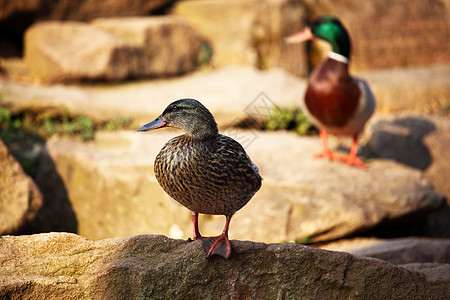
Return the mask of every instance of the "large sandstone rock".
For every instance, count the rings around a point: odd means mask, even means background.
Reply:
[[[148,17],[141,18],[100,19],[94,22],[95,26],[79,22],[46,22],[34,25],[25,33],[25,61],[32,77],[46,82],[61,81],[106,80],[116,81],[130,78],[157,77],[182,74],[193,70],[197,67],[202,39],[188,24],[177,18],[171,17]]]
[[[181,1],[176,3],[173,10],[174,14],[179,15],[185,18],[210,41],[213,48],[213,54],[212,62],[215,66],[242,65],[252,66],[264,69],[275,67],[281,67],[298,76],[303,76],[307,74],[306,45],[288,45],[284,43],[283,38],[301,28],[306,13],[304,6],[301,1],[280,0],[272,1],[253,0],[249,1],[229,0],[219,0],[209,1],[197,0],[195,1]]]
[[[8,299],[23,298],[42,298],[137,299],[282,299],[442,299],[449,294],[450,271],[448,264],[429,264],[397,266],[375,259],[356,257],[346,253],[327,251],[294,244],[265,244],[232,240],[233,252],[229,260],[218,258],[206,259],[200,241],[190,242],[175,240],[162,236],[150,235],[111,239],[94,242],[73,234],[58,233],[36,235],[15,237],[7,236],[0,239],[0,297]]]
[[[450,119],[446,116],[437,114],[433,115],[415,113],[411,112],[402,112],[394,115],[388,114],[378,114],[371,120],[368,129],[370,138],[364,150],[373,156],[381,158],[388,158],[416,168],[424,170],[427,177],[432,181],[434,186],[437,191],[444,194],[450,199],[450,184],[446,177],[441,174],[449,174],[450,170],[450,154],[448,150],[450,146]]]
[[[150,1],[144,0],[111,0],[107,1],[91,0],[79,0],[75,2],[64,1],[28,0],[26,1],[6,1],[2,3],[2,10],[0,16],[0,20],[7,21],[12,18],[19,15],[31,15],[41,20],[47,19],[56,20],[66,20],[89,21],[96,18],[101,17],[134,16],[139,15],[147,15],[172,3],[174,0],[154,0]],[[11,30],[16,31],[14,27]]]
[[[233,238],[272,242],[287,240],[298,240],[320,241],[334,239],[366,230],[380,223],[411,215],[423,215],[443,204],[443,196],[435,193],[421,172],[389,161],[375,160],[367,171],[356,169],[342,164],[312,159],[313,153],[319,151],[321,146],[319,138],[302,138],[282,132],[267,133],[233,130],[223,132],[233,137],[246,147],[251,158],[259,167],[264,180],[262,188],[246,206],[236,214],[232,221],[230,234]],[[190,212],[173,201],[159,187],[153,174],[153,161],[159,151],[167,140],[180,132],[160,131],[143,134],[134,132],[104,133],[98,134],[95,142],[88,144],[54,139],[47,144],[48,150],[64,183],[79,224],[78,233],[93,239],[147,233],[164,234],[179,238],[191,236]],[[200,222],[201,230],[208,235],[220,233],[224,220],[221,216],[203,216]]]
[[[187,23],[180,18],[162,17],[140,18],[107,18],[94,20],[92,24],[115,35],[140,48],[143,56],[139,62],[139,71],[133,76],[140,77],[178,75],[192,71],[197,68],[199,61],[199,55],[203,42],[203,38]]]
[[[349,30],[353,45],[352,68],[360,70],[400,67],[441,63],[450,63],[450,57],[448,53],[449,45],[447,37],[450,28],[450,1],[435,1],[431,2],[426,0],[398,1],[394,3],[388,0],[366,1],[355,2],[344,0],[337,1],[333,0],[327,0],[319,2],[312,0],[303,1],[309,13],[309,19],[320,15],[329,14],[338,16]],[[321,44],[314,49],[322,49]],[[324,54],[329,51],[328,47]]]
[[[442,115],[433,115],[404,112],[393,115],[379,114],[372,119],[367,127],[370,137],[366,146],[362,149],[368,156],[391,159],[409,166],[423,170],[426,176],[433,184],[435,190],[445,195],[447,199],[447,205],[429,215],[421,226],[412,230],[409,234],[417,234],[440,237],[450,237],[450,185],[447,176],[442,175],[450,173],[450,154],[448,150],[450,146],[450,119]]]
[[[61,1],[35,0],[28,0],[24,1],[2,1],[0,13],[0,30],[3,34],[0,37],[0,56],[23,56],[22,50],[23,46],[22,42],[25,30],[30,26],[39,21],[57,20],[64,21],[70,20],[75,21],[90,21],[96,18],[105,17],[136,16],[146,16],[155,13],[161,13],[168,9],[175,0],[109,0],[105,1],[93,0]]]
[[[307,60],[306,46],[301,44],[286,44],[284,38],[302,29],[306,25],[302,22],[307,14],[302,1],[294,0],[278,0],[276,1],[260,1],[256,7],[251,32],[251,42],[257,54],[257,62],[255,66],[261,69],[267,69],[277,67],[282,68],[299,77],[303,77],[307,74],[309,66]]]
[[[0,229],[0,236],[4,234],[14,234],[26,227],[33,221],[43,204],[43,199],[39,190],[31,178],[25,174],[21,166],[8,151],[7,148],[0,139]]]
[[[24,42],[25,46],[24,59],[31,76],[36,79],[48,82],[57,81],[98,80],[102,79],[117,80],[128,78],[139,65],[139,48],[131,45],[111,34],[90,25],[79,22],[58,22],[54,21],[36,24],[26,31]]]

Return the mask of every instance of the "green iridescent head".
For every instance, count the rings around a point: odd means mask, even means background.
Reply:
[[[332,51],[342,55],[349,58],[351,49],[350,39],[347,31],[342,24],[337,18],[330,16],[324,16],[315,20],[310,26],[312,34],[316,37],[326,41],[330,43],[332,47]]]

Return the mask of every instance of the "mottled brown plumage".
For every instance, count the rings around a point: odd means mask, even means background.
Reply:
[[[157,156],[155,161],[154,168],[155,175],[159,183],[166,193],[181,204],[192,211],[194,227],[194,238],[201,238],[197,225],[197,213],[219,215],[226,215],[227,221],[224,232],[213,241],[209,238],[204,238],[205,246],[208,251],[208,255],[219,254],[225,257],[229,256],[231,249],[227,236],[229,222],[233,214],[248,202],[261,186],[261,178],[257,168],[251,161],[240,144],[231,138],[218,133],[217,126],[211,113],[199,102],[193,99],[181,99],[170,104],[165,110],[161,116],[154,121],[139,128],[139,132],[167,126],[178,128],[186,132],[186,134],[175,137],[168,141]]]
[[[170,196],[189,209],[198,213],[206,214],[231,216],[247,203],[260,186],[260,181],[241,145],[227,136],[219,135],[214,140],[198,141],[185,134],[171,139],[162,149],[156,158],[154,167],[155,175],[160,185]]]

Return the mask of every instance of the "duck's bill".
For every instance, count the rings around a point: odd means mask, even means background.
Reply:
[[[286,43],[290,44],[297,43],[306,42],[304,41],[312,40],[314,36],[313,35],[310,28],[308,27],[304,29],[304,30],[287,37],[284,39]]]
[[[164,119],[160,116],[153,121],[138,128],[137,131],[147,131],[159,128],[166,127],[167,125],[167,124]]]

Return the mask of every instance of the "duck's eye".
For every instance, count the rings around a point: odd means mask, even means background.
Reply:
[[[178,110],[178,106],[177,105],[173,105],[171,108],[171,111],[177,111]]]

